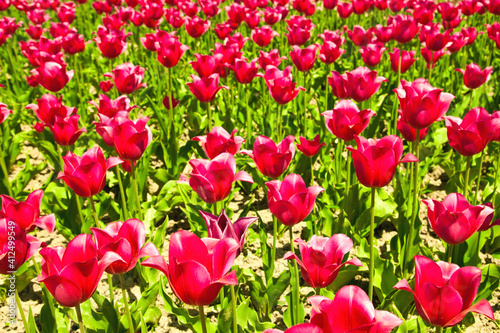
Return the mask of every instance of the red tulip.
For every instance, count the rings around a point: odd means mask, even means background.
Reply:
[[[377,24],[376,27],[372,28],[372,30],[376,37],[378,41],[382,43],[386,43],[392,40],[393,38],[393,26],[390,26],[386,27],[379,24]]]
[[[491,137],[491,141],[495,141],[499,142],[500,140],[500,111],[496,111],[491,114],[491,123],[494,127],[495,129],[492,139]]]
[[[75,55],[75,54],[83,52],[85,49],[85,43],[84,36],[76,33],[70,32],[63,39],[62,46],[65,52],[70,55]]]
[[[465,46],[467,41],[463,34],[460,32],[453,34],[450,37],[450,41],[447,50],[451,52],[451,53],[455,53],[459,51]]]
[[[200,211],[200,213],[205,221],[207,226],[208,234],[209,238],[221,239],[230,238],[234,239],[239,245],[236,256],[244,249],[245,235],[249,226],[259,218],[255,217],[240,217],[233,224],[223,209],[220,215],[216,216],[206,212]]]
[[[126,112],[127,114],[133,109],[138,106],[130,106],[130,99],[125,95],[123,95],[114,100],[103,94],[99,94],[99,102],[97,103],[93,101],[89,101],[90,104],[97,108],[98,114],[102,114],[110,118],[115,117],[118,112]]]
[[[407,123],[414,128],[419,129],[423,129],[428,127],[435,122],[441,119],[448,109],[455,96],[448,93],[443,93],[441,89],[434,88],[424,78],[420,78],[411,83],[402,79],[398,88],[393,91],[397,94],[402,111],[402,116]]]
[[[324,190],[322,187],[314,186],[307,188],[301,176],[294,174],[290,174],[285,177],[283,181],[276,180],[265,182],[268,189],[268,203],[271,213],[283,224],[287,226],[292,226],[302,221],[312,212],[317,195]]]
[[[353,243],[351,239],[343,234],[335,234],[329,238],[313,235],[308,243],[304,242],[301,238],[295,240],[299,245],[302,261],[298,256],[292,252],[287,252],[283,258],[287,260],[294,259],[300,267],[305,282],[313,288],[324,288],[330,285],[336,278],[340,270],[346,265],[363,266],[362,262],[358,259],[354,258],[342,263],[344,256],[352,249]]]
[[[233,3],[229,6],[225,7],[225,9],[229,18],[229,20],[233,22],[238,26],[243,22],[245,15],[245,8],[243,4],[237,3]]]
[[[116,151],[122,160],[135,161],[140,159],[151,142],[152,140],[152,133],[147,124],[149,117],[143,117],[135,120],[131,120],[118,114],[113,120],[108,127],[103,129],[112,140]]]
[[[29,25],[27,29],[25,29],[26,32],[30,37],[31,38],[35,40],[39,40],[40,38],[46,30],[41,27],[43,26],[39,25]]]
[[[299,45],[299,46],[303,45],[310,39],[311,35],[311,34],[310,30],[302,28],[299,26],[293,25],[295,26],[293,26],[289,28],[285,28],[288,30],[288,34],[284,34],[287,38],[289,45]]]
[[[454,69],[459,72],[463,75],[464,84],[470,89],[475,89],[479,87],[485,83],[489,80],[493,71],[493,66],[486,67],[483,71],[476,63],[472,63],[467,65],[465,70],[461,69]]]
[[[380,43],[371,43],[366,46],[362,46],[359,51],[365,64],[370,67],[373,67],[379,64],[381,60],[383,54],[385,50],[388,50]]]
[[[299,324],[291,327],[287,329],[284,331],[277,329],[267,329],[262,332],[265,333],[325,333],[322,329],[315,325],[308,323],[302,323],[304,324]]]
[[[62,65],[56,62],[51,61],[43,63],[39,68],[31,71],[31,73],[36,73],[37,77],[37,82],[41,85],[46,89],[52,92],[57,92],[64,88],[74,75],[74,70],[66,71],[66,65]]]
[[[173,293],[184,303],[195,306],[202,306],[211,304],[215,299],[224,285],[237,285],[236,271],[230,271],[239,248],[238,242],[231,238],[226,238],[219,240],[208,238],[199,239],[196,235],[188,231],[181,230],[171,235],[169,247],[169,260],[168,265],[162,256],[154,256],[145,260],[141,265],[157,269],[166,275]]]
[[[331,64],[337,60],[341,55],[345,53],[345,50],[340,48],[338,45],[331,41],[324,41],[320,49],[319,59],[324,63],[327,64]]]
[[[492,14],[496,15],[500,15],[500,1],[496,0],[490,0],[490,1],[486,3],[488,7],[488,11]]]
[[[13,114],[13,111],[7,108],[7,105],[3,103],[0,103],[0,123],[1,125],[12,112]]]
[[[346,82],[345,84],[347,95],[351,98],[358,102],[366,101],[374,94],[379,90],[381,82],[386,82],[388,81],[385,77],[377,76],[377,72],[373,71],[366,67],[359,67],[351,71],[345,73],[346,77]]]
[[[204,3],[200,2],[200,4],[205,15],[206,16],[209,18],[213,17],[219,14],[221,10],[218,6],[219,5],[218,1],[207,1]]]
[[[328,10],[334,10],[338,3],[338,0],[324,0],[323,3],[324,8]]]
[[[259,52],[260,54],[260,58],[259,56],[258,61],[260,68],[265,70],[269,64],[270,65],[276,67],[278,67],[281,63],[281,61],[286,59],[288,58],[284,56],[280,57],[279,54],[279,50],[277,49],[273,49],[268,53],[260,50]]]
[[[438,8],[443,20],[448,21],[452,21],[456,19],[460,14],[460,9],[450,2],[441,2],[443,3],[439,3]]]
[[[189,48],[188,46],[184,45],[176,38],[170,36],[165,38],[159,39],[154,43],[157,54],[157,59],[164,67],[171,68],[176,66],[184,54]]]
[[[254,29],[259,25],[261,17],[261,12],[257,10],[250,10],[245,13],[245,17],[244,20],[247,25],[250,29]]]
[[[394,16],[396,17],[390,17],[388,20],[388,25],[393,25],[393,37],[398,43],[403,44],[407,44],[415,37],[419,30],[419,27],[416,19],[411,16],[399,15]]]
[[[218,23],[214,29],[213,29],[218,39],[223,41],[226,38],[234,31],[232,27],[231,27],[229,23]]]
[[[434,68],[441,57],[446,54],[449,54],[449,51],[445,51],[445,49],[440,50],[435,52],[431,51],[425,47],[424,46],[421,50],[422,57],[423,57],[427,64],[427,69],[432,68],[430,67]]]
[[[399,318],[395,315],[386,311],[376,310],[366,294],[362,289],[356,286],[351,285],[345,286],[338,290],[333,301],[323,296],[314,296],[307,298],[312,306],[310,323],[320,327],[325,333],[348,332],[389,333],[396,327],[402,324],[403,320]]]
[[[319,151],[321,147],[326,145],[327,144],[323,143],[320,144],[320,136],[318,135],[317,134],[313,140],[308,140],[302,136],[298,139],[300,140],[300,144],[297,145],[297,149],[300,151],[305,155],[309,157],[312,157],[319,153]]]
[[[70,241],[65,249],[61,247],[57,247],[53,248],[47,247],[39,251],[42,257],[41,268],[41,275],[38,276],[38,282],[43,282],[56,301],[60,304],[66,307],[74,307],[86,301],[92,296],[96,289],[104,271],[111,263],[122,260],[119,256],[112,252],[108,253],[100,260],[97,259],[97,249],[91,235],[87,234],[82,234],[77,236]]]
[[[360,136],[354,136],[357,144],[357,150],[350,146],[346,147],[352,154],[356,174],[360,183],[365,186],[371,188],[376,187],[383,187],[390,183],[395,174],[396,168],[400,163],[417,162],[418,160],[413,154],[407,154],[401,159],[403,151],[403,144],[402,139],[394,135],[390,135],[379,139],[366,139]]]
[[[27,232],[31,232],[37,227],[44,229],[51,233],[53,232],[56,224],[54,214],[47,215],[40,217],[40,208],[43,195],[43,190],[36,190],[28,195],[25,201],[18,201],[6,195],[0,195],[2,202],[2,209],[0,212],[0,217],[8,219],[9,221],[13,221],[23,230]]]
[[[264,19],[265,23],[272,26],[273,25],[274,25],[282,19],[282,16],[280,11],[276,8],[270,7],[266,7],[264,11]]]
[[[380,11],[384,11],[385,10],[389,7],[388,6],[387,0],[374,0],[373,2],[375,7]]]
[[[133,269],[136,265],[138,260],[146,256],[158,256],[160,251],[150,242],[145,243],[146,235],[146,231],[144,225],[140,220],[134,219],[130,219],[124,222],[114,222],[109,224],[103,229],[95,228],[91,228],[98,249],[97,254],[99,259],[102,259],[106,253],[111,252],[117,254],[122,260],[111,264],[106,268],[106,272],[112,274],[123,274]]]
[[[460,1],[459,6],[460,9],[462,14],[466,16],[471,16],[477,13],[484,12],[486,8],[485,7],[485,3],[484,5],[481,1],[475,0],[462,0],[464,1]]]
[[[168,110],[172,109],[170,108],[175,108],[178,106],[179,102],[179,100],[175,99],[173,95],[170,96],[166,95],[165,95],[162,101],[163,106]]]
[[[451,327],[457,325],[470,312],[474,312],[482,314],[493,320],[494,320],[493,310],[487,300],[481,300],[472,306],[472,303],[477,293],[481,280],[481,270],[476,267],[465,267],[461,268],[457,265],[441,261],[436,263],[432,260],[422,256],[417,255],[415,258],[415,290],[412,290],[405,278],[397,283],[394,288],[411,292],[413,294],[417,311],[424,321],[434,326],[443,327]]]
[[[80,117],[79,115],[74,115],[63,118],[59,116],[55,116],[55,122],[52,124],[48,124],[53,136],[56,143],[61,146],[69,146],[73,145],[83,132],[87,132],[85,127],[79,128],[78,121]]]
[[[288,103],[297,97],[300,90],[306,91],[302,86],[296,87],[296,82],[293,82],[291,73],[288,75],[277,78],[271,79],[266,79],[266,83],[268,87],[270,93],[273,98],[278,104],[283,105]],[[266,73],[272,66],[268,66],[266,69]]]
[[[7,218],[0,217],[0,274],[7,275],[14,273],[42,247],[46,245],[35,237],[26,234],[26,231],[15,222]]]
[[[62,22],[69,23],[71,24],[75,19],[76,12],[75,3],[70,2],[66,2],[66,3],[61,4],[59,8],[57,13],[58,17],[61,21]]]
[[[416,141],[417,131],[417,130],[409,125],[403,117],[402,115],[402,111],[398,109],[399,115],[397,123],[397,128],[400,133],[405,140],[411,142],[412,142]],[[426,137],[429,127],[420,130],[419,140],[420,142]]]
[[[122,30],[118,30],[114,29],[111,30],[99,25],[97,32],[98,37],[93,38],[96,43],[103,56],[110,59],[113,59],[117,57],[125,51],[127,47],[127,43],[126,39],[132,33],[126,33]]]
[[[373,37],[373,33],[370,29],[366,30],[362,27],[358,25],[354,25],[352,32],[351,30],[347,30],[348,36],[356,46],[365,46],[372,41]]]
[[[64,162],[64,166],[63,171],[59,172],[58,177],[64,181],[78,196],[88,198],[101,192],[106,184],[106,171],[113,167],[122,163],[121,159],[115,157],[111,157],[106,160],[101,149],[98,146],[90,149],[80,157],[71,152],[70,152],[63,158]]]
[[[337,4],[337,11],[341,19],[346,19],[352,14],[354,9],[352,3],[348,2],[342,2]]]
[[[218,73],[223,65],[222,60],[223,56],[222,54],[208,55],[195,54],[196,60],[189,62],[193,68],[197,73],[201,77],[208,77],[213,74]]]
[[[262,27],[254,29],[251,34],[252,39],[258,46],[263,47],[269,45],[273,38],[279,36],[279,34],[269,26],[262,26]]]
[[[234,64],[236,59],[241,58],[242,52],[239,51],[239,43],[227,43],[223,45],[219,43],[215,43],[215,51],[213,51],[214,56],[218,55],[222,55],[222,59],[220,60],[221,64],[225,64],[226,65],[230,64]],[[217,72],[220,76],[224,78],[228,76],[228,71],[226,67],[222,66],[218,66]]]
[[[462,194],[456,193],[451,193],[445,197],[442,202],[435,200],[423,200],[422,202],[428,206],[427,213],[429,221],[433,229],[439,238],[443,239],[446,243],[454,245],[462,243],[470,237],[485,224],[489,225],[489,222],[493,219],[494,211],[491,205],[482,205],[472,206]]]
[[[25,109],[32,109],[39,120],[48,125],[50,124],[54,124],[57,116],[59,116],[64,118],[70,116],[74,113],[76,113],[76,107],[67,107],[62,104],[62,96],[58,98],[50,94],[45,94],[39,99],[37,99],[37,104],[29,104]]]
[[[279,178],[288,167],[295,153],[295,148],[293,142],[295,138],[291,135],[282,140],[278,145],[268,137],[262,136],[257,137],[254,143],[254,148],[253,152],[248,150],[242,150],[241,152],[251,157],[254,161],[259,171],[265,176],[272,178]]]
[[[357,15],[361,15],[365,13],[372,5],[372,3],[371,1],[363,0],[352,0],[353,8],[354,13]]]
[[[131,63],[125,63],[115,67],[111,73],[106,73],[102,76],[112,78],[116,87],[121,94],[130,94],[139,89],[148,85],[145,83],[141,83],[144,77],[144,73],[146,69],[139,66],[140,65],[135,66]]]
[[[203,103],[207,103],[211,102],[215,99],[217,92],[223,89],[230,89],[226,86],[219,86],[219,74],[211,74],[210,76],[201,78],[195,75],[191,75],[193,82],[188,82],[187,84],[191,92],[199,101]]]
[[[316,60],[319,47],[319,44],[314,44],[302,49],[295,45],[293,47],[293,51],[290,52],[290,57],[292,61],[298,70],[303,72],[307,72],[312,69]]]
[[[349,100],[340,100],[336,105],[333,110],[323,112],[322,114],[325,118],[325,123],[327,128],[332,134],[345,141],[350,141],[354,139],[356,135],[358,135],[368,126],[370,119],[376,114],[372,110],[368,109],[360,111],[356,104]]]
[[[414,58],[417,51],[402,51],[402,56],[398,48],[393,48],[393,52],[389,52],[390,59],[391,63],[391,68],[394,72],[398,72],[399,65],[401,62],[401,69],[400,73],[402,74],[409,70],[409,69],[415,62],[419,58]]]
[[[440,51],[448,46],[449,46],[449,40],[450,30],[445,31],[444,33],[440,33],[440,28],[436,25],[432,26],[427,26],[427,30],[421,30],[420,34],[422,39],[420,40],[425,43],[426,48],[431,51],[434,52]]]
[[[102,91],[104,92],[108,92],[113,88],[114,84],[112,81],[113,80],[109,80],[105,81],[99,82],[99,86]]]
[[[187,19],[185,25],[186,30],[189,35],[194,38],[198,38],[202,36],[209,29],[210,25],[210,21],[206,21],[196,16],[191,19]]]
[[[332,77],[328,77],[328,82],[332,89],[332,92],[334,96],[340,99],[343,99],[349,97],[346,90],[347,76],[345,73],[341,75],[337,72],[335,71],[331,71]]]
[[[255,77],[257,73],[259,68],[257,65],[257,59],[253,59],[249,64],[246,59],[236,59],[234,64],[228,64],[227,67],[234,71],[236,81],[241,84],[248,84],[252,82]]]
[[[492,139],[495,133],[495,127],[490,114],[483,107],[477,107],[472,109],[464,116],[463,120],[457,117],[447,116],[444,117],[446,124],[448,140],[451,147],[463,156],[472,156],[483,151],[486,146]]]
[[[246,141],[240,136],[234,136],[237,131],[235,128],[230,135],[224,128],[215,126],[212,130],[204,136],[198,136],[192,139],[195,141],[198,141],[202,143],[202,147],[204,151],[209,159],[213,159],[222,153],[229,153],[234,156],[240,149],[242,144]]]

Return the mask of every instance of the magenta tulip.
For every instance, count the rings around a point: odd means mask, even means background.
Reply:
[[[300,142],[301,143],[297,145],[297,149],[303,153],[305,155],[309,157],[312,157],[319,153],[319,151],[322,147],[326,145],[325,143],[320,143],[320,136],[318,133],[313,140],[307,140],[307,139],[303,137],[299,137]]]
[[[118,154],[122,159],[130,161],[136,161],[140,159],[149,145],[152,141],[152,133],[147,123],[149,120],[148,116],[133,120],[120,116],[116,116],[113,120],[112,124],[108,130],[108,132],[113,141],[115,149]]]
[[[229,153],[234,156],[240,149],[245,140],[239,136],[234,136],[237,131],[235,128],[230,135],[224,128],[215,126],[212,130],[204,136],[197,136],[192,140],[201,142],[204,151],[209,159],[213,159],[220,154],[225,152]]]
[[[419,58],[414,58],[417,51],[402,51],[402,55],[401,52],[398,48],[393,48],[393,52],[389,52],[390,59],[391,63],[391,68],[394,72],[398,72],[399,65],[401,62],[401,68],[400,73],[402,74],[408,71],[409,69],[415,62]]]
[[[67,107],[62,104],[62,96],[58,98],[50,94],[45,94],[39,99],[37,99],[37,104],[30,104],[26,106],[26,109],[30,109],[33,110],[38,119],[45,125],[54,124],[57,116],[64,118],[70,116],[74,113],[76,113],[76,107]]]
[[[93,101],[88,102],[97,109],[98,113],[106,116],[110,118],[115,117],[118,112],[126,112],[127,114],[133,109],[138,106],[130,106],[130,99],[125,95],[123,95],[114,100],[103,94],[99,94],[99,102],[97,103]]]
[[[402,114],[401,110],[398,110],[399,114],[399,116],[397,122],[397,129],[405,140],[409,142],[415,142],[417,137],[417,130],[409,125],[403,117]],[[423,129],[421,129],[419,133],[419,142],[421,142],[426,136],[428,132],[429,127]]]
[[[211,74],[210,76],[201,78],[195,75],[191,75],[193,82],[188,82],[187,84],[191,92],[199,101],[203,103],[207,103],[211,102],[215,99],[217,92],[223,89],[230,89],[226,86],[219,86],[219,74]]]
[[[38,83],[48,90],[52,92],[57,92],[64,88],[74,75],[74,70],[66,71],[66,65],[62,65],[53,61],[49,61],[44,63],[38,68],[32,71],[37,73],[37,77]]]
[[[109,59],[113,59],[118,57],[121,54],[127,49],[127,43],[126,38],[132,33],[127,33],[123,30],[112,29],[108,29],[100,25],[97,30],[97,35],[94,39],[97,45],[103,56]]]
[[[2,103],[0,103],[0,124],[1,124],[6,120],[9,115],[13,113],[14,112],[10,109],[8,109],[8,107],[6,104]]]
[[[262,26],[262,27],[254,29],[251,34],[252,39],[258,46],[263,47],[264,47],[270,44],[273,38],[279,36],[279,34],[269,26]]]
[[[376,113],[369,109],[367,109],[360,111],[356,104],[350,100],[340,100],[335,106],[333,110],[326,111],[321,114],[325,117],[325,123],[328,130],[336,136],[345,141],[350,141],[354,139],[355,135],[359,135],[368,125],[370,120]]]
[[[377,72],[373,71],[366,67],[359,67],[351,71],[345,73],[346,77],[346,85],[345,83],[346,91],[348,96],[353,99],[357,102],[362,102],[367,100],[378,91],[382,82],[386,82],[388,81],[385,77],[377,76]]]
[[[291,327],[283,331],[279,329],[267,329],[262,332],[265,333],[325,333],[322,329],[315,325],[308,323],[302,323],[304,324],[299,324]]]
[[[112,78],[116,87],[121,94],[130,94],[139,89],[148,85],[145,83],[141,83],[144,78],[145,69],[139,66],[135,66],[131,63],[126,63],[119,65],[110,73],[106,73],[102,76]]]
[[[379,64],[383,55],[384,51],[387,50],[381,43],[369,43],[368,45],[364,46],[361,47],[359,51],[362,57],[364,63],[369,67],[373,67]]]
[[[345,53],[345,50],[340,48],[338,45],[331,41],[324,41],[324,42],[321,46],[319,56],[320,61],[321,61],[326,64],[331,64],[337,60],[341,55]]]
[[[486,67],[483,71],[476,63],[472,63],[467,65],[465,70],[461,69],[454,69],[459,72],[463,75],[464,84],[470,89],[475,89],[481,86],[489,80],[493,71],[493,66]]]
[[[228,64],[227,67],[233,70],[235,77],[236,81],[241,84],[248,84],[252,82],[256,75],[259,69],[257,65],[257,59],[252,60],[250,63],[245,59],[236,59],[234,64]]]
[[[79,128],[78,121],[80,117],[79,115],[73,115],[64,118],[59,116],[55,116],[55,123],[48,125],[53,135],[54,140],[58,145],[63,146],[69,146],[73,145],[83,132],[87,132],[85,127]]]
[[[290,57],[293,63],[298,70],[302,72],[306,72],[310,71],[313,67],[316,60],[319,47],[319,44],[314,44],[302,49],[294,44],[293,51],[290,52]]]

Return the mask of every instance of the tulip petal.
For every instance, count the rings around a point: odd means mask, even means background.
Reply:
[[[418,299],[421,306],[421,310],[424,310],[428,317],[429,321],[432,325],[443,326],[461,312],[463,303],[461,296],[454,288],[448,285],[442,286],[441,288],[430,282],[428,282],[422,285],[418,293]],[[418,305],[416,310],[419,310]]]
[[[494,314],[491,306],[487,300],[483,299],[478,302],[460,313],[455,317],[449,321],[445,324],[445,327],[451,327],[456,325],[463,320],[463,319],[467,313],[472,312],[473,312],[485,315],[487,317],[492,320],[495,320]]]
[[[35,220],[33,224],[37,226],[42,229],[43,229],[51,233],[53,232],[55,228],[56,222],[54,214],[50,214],[41,217],[36,220]]]
[[[395,327],[400,326],[403,322],[403,320],[398,317],[390,312],[386,311],[375,310],[376,332],[379,333],[390,333]]]
[[[344,332],[368,324],[372,323],[375,316],[375,310],[366,293],[360,288],[356,286],[345,286],[339,290],[335,296],[333,303],[335,310],[331,314],[330,322],[338,325],[338,330]]]
[[[38,281],[43,282],[56,301],[60,304],[66,307],[73,307],[81,303],[82,296],[82,292],[80,288],[70,279],[57,275],[54,275]]]
[[[240,171],[236,173],[234,177],[234,181],[243,181],[248,182],[253,184],[254,182],[251,176],[245,171]]]
[[[168,266],[163,256],[159,255],[155,255],[148,258],[142,262],[141,263],[142,266],[150,267],[156,269],[160,271],[168,277]]]
[[[92,236],[88,234],[80,234],[70,241],[67,246],[61,261],[63,267],[75,262],[87,262],[87,261],[97,257],[97,250],[96,245],[92,239]]]

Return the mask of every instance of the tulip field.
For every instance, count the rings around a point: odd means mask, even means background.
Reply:
[[[500,0],[339,0],[0,0],[0,331],[37,333],[254,332],[277,333],[500,332]]]

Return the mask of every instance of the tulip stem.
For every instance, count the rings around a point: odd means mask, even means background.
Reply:
[[[306,89],[303,94],[303,101],[304,105],[303,116],[303,131],[304,137],[307,137],[307,123],[306,125],[307,119],[307,84],[306,86],[307,78],[307,73],[305,70],[303,73],[303,77],[304,89]]]
[[[198,306],[200,319],[202,329],[202,333],[207,333],[207,331],[205,317],[203,305],[199,305],[201,306]]]
[[[409,233],[408,238],[404,246],[405,252],[405,259],[403,263],[402,262],[404,273],[408,267],[406,265],[410,260],[410,248],[412,244],[414,231],[416,220],[418,216],[418,201],[420,185],[418,181],[419,168],[418,164],[420,148],[420,129],[417,129],[416,133],[415,148],[415,155],[417,159],[416,163],[413,168],[413,196],[412,211],[412,215]]]
[[[431,54],[430,65],[429,70],[429,74],[428,79],[429,85],[431,82],[431,77],[433,68],[434,58],[433,60],[434,55],[434,51],[432,51]]]
[[[370,236],[369,240],[370,244],[370,254],[369,277],[369,298],[371,302],[373,298],[373,288],[374,266],[374,220],[375,216],[374,212],[375,206],[375,189],[373,186],[371,189],[371,204],[370,213],[371,217],[370,222]]]
[[[218,216],[218,209],[217,205],[218,206],[217,202],[214,202],[212,206],[213,214],[213,215]]]
[[[206,104],[208,119],[208,130],[211,131],[212,129],[212,114],[211,109],[210,102],[208,102],[204,104]]]
[[[233,285],[231,285],[230,288],[231,292],[232,306],[232,311],[233,327],[233,331],[234,333],[238,333],[238,329],[237,312],[237,301],[235,291],[235,289]]]
[[[83,323],[82,315],[81,313],[80,304],[79,304],[75,306],[75,309],[76,311],[79,324],[79,326],[81,333],[86,333],[86,329]]]
[[[468,156],[467,158],[465,174],[464,188],[464,192],[463,194],[466,199],[467,199],[468,193],[468,186],[470,174],[471,162],[472,159],[471,156]]]
[[[112,274],[108,273],[107,272],[108,284],[110,295],[110,301],[114,306],[114,291],[112,279]]]
[[[283,109],[283,105],[280,105],[278,111],[278,117],[277,121],[278,125],[277,136],[278,134],[277,142],[280,142],[282,139],[282,119]]]
[[[497,158],[497,165],[495,171],[494,184],[494,188],[492,202],[494,210],[496,207],[496,197],[498,186],[497,187],[498,174],[500,167],[500,153],[499,151]]]
[[[123,219],[127,219],[127,211],[126,207],[125,194],[121,177],[121,174],[120,169],[118,164],[115,168],[116,168],[116,173],[118,181],[120,193],[121,200],[122,206]]]
[[[298,317],[298,305],[300,301],[300,290],[298,269],[296,260],[293,260],[293,269],[294,281],[295,285],[291,285],[292,294],[291,301],[291,312],[292,325],[296,325],[301,323],[301,321]],[[293,226],[290,226],[289,229],[290,244],[291,252],[295,254],[294,247],[293,242],[294,244],[293,237]]]
[[[22,305],[18,292],[17,288],[15,288],[15,298],[17,307],[19,312],[21,316],[24,327],[27,332],[30,332],[30,329],[28,321],[26,319]]]
[[[91,195],[89,198],[89,201],[92,209],[93,217],[97,228],[101,228],[101,226],[98,218],[96,209],[94,200],[93,199]]]
[[[467,109],[471,110],[472,109],[473,93],[474,90],[470,90],[470,95],[469,104],[469,108]]]
[[[132,161],[131,163],[131,167],[133,183],[134,194],[137,208],[138,212],[139,219],[142,221],[143,221],[143,217],[141,205],[139,198],[138,188],[136,176],[136,167]]]
[[[273,274],[274,272],[275,263],[276,255],[276,247],[278,228],[277,223],[277,219],[273,214],[273,242],[271,252],[272,259],[271,264],[271,270]]]
[[[249,95],[251,92],[250,88],[249,90],[248,88],[248,92],[245,93],[246,97],[246,104],[247,118],[247,136],[246,143],[249,148],[252,134],[252,110],[249,106]]]
[[[134,333],[135,332],[132,318],[129,307],[127,296],[127,292],[125,288],[125,282],[124,284],[123,274],[119,274],[120,282],[122,290],[122,293],[123,301],[127,317],[129,324],[129,331],[130,333]]]
[[[453,252],[454,246],[453,244],[448,244],[447,252],[447,256],[446,260],[448,263],[452,263]]]
[[[321,289],[322,288],[318,287],[313,288],[315,289],[315,294],[318,296],[320,296]]]
[[[85,219],[83,217],[82,209],[82,205],[80,201],[80,197],[78,195],[74,194],[75,196],[77,207],[77,208],[81,222],[82,226],[83,226]],[[65,185],[66,187],[66,184]]]
[[[7,189],[8,193],[10,197],[14,197],[11,185],[8,179],[9,174],[8,173],[3,155],[4,154],[0,153],[0,166],[4,175],[4,183]]]
[[[398,106],[397,108],[398,101],[398,97],[396,93],[396,100],[394,104],[393,110],[393,114],[394,120],[393,118],[394,123],[393,134],[397,134],[397,130]],[[401,78],[401,71],[402,55],[403,51],[401,47],[398,59],[398,73],[397,71],[398,77],[397,75],[396,89],[398,88]]]
[[[442,333],[442,327],[438,326],[437,325],[435,332],[436,333]]]
[[[484,154],[484,149],[480,157],[479,167],[478,174],[476,182],[476,188],[473,202],[474,202],[473,206],[477,205],[478,199],[479,190],[480,186],[481,178],[481,172],[483,160]]]

